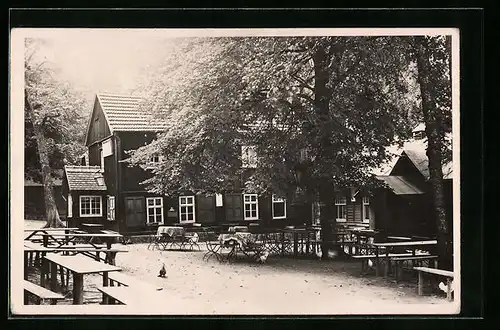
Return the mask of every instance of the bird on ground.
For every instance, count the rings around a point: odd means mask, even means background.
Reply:
[[[162,267],[161,269],[160,269],[158,277],[164,277],[162,278],[166,277],[166,272],[165,265],[163,262]]]
[[[440,290],[444,292],[445,293],[447,293],[447,285],[445,283],[441,282],[440,282],[438,286]],[[454,290],[454,283],[452,280],[450,287],[450,292],[453,292]]]

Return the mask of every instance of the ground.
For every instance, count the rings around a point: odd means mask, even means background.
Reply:
[[[132,244],[121,246],[129,251],[118,254],[116,262],[123,272],[164,288],[160,293],[161,313],[170,314],[305,314],[382,313],[449,313],[452,304],[440,295],[417,296],[416,291],[416,283],[414,279],[399,283],[373,275],[361,276],[359,261],[325,261],[272,257],[264,264],[248,261],[232,263],[219,263],[214,257],[207,261],[201,260],[205,252],[147,250],[147,244]],[[85,303],[96,304],[102,299],[95,286],[101,283],[101,276],[86,276],[84,297]],[[163,262],[166,266],[167,278],[161,278],[157,276]],[[27,222],[26,225],[38,227],[40,222]],[[71,304],[70,291],[64,303]],[[155,302],[145,301],[145,306]],[[38,282],[39,278],[32,275],[34,280]]]

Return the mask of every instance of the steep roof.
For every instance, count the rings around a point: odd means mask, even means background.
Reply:
[[[69,190],[72,191],[78,190],[79,191],[106,191],[107,189],[106,185],[99,185],[96,178],[104,178],[100,170],[100,166],[65,166],[64,170],[67,178]]]
[[[139,106],[143,99],[140,97],[128,95],[124,95],[103,93],[98,93],[97,97],[112,134],[113,131],[163,131],[166,127],[164,122],[158,120],[152,113],[139,108]]]
[[[407,195],[424,194],[424,192],[407,180],[402,176],[377,176],[378,179],[384,181],[396,195]]]

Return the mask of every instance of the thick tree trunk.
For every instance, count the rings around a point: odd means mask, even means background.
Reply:
[[[44,191],[44,199],[47,221],[44,227],[64,227],[65,225],[60,219],[58,211],[53,192],[53,180],[51,174],[49,159],[49,153],[47,143],[43,132],[43,128],[33,120],[33,111],[27,97],[25,99],[33,126],[34,133],[36,140],[39,157],[41,166]]]
[[[328,61],[327,55],[324,46],[318,43],[315,47],[314,53],[312,57],[314,64],[315,81],[314,88],[314,104],[316,114],[319,120],[318,124],[319,126],[317,132],[319,133],[320,149],[318,160],[323,163],[329,163],[328,160],[333,158],[333,153],[331,139],[331,128],[329,124],[329,96],[327,87],[329,76],[327,69]],[[336,229],[335,224],[330,223],[333,219],[332,214],[333,194],[334,188],[330,177],[325,177],[320,180],[319,186],[320,215],[322,260],[328,260],[328,251],[332,250],[336,250]],[[325,169],[323,169],[324,174],[329,172]]]
[[[436,98],[434,94],[434,88],[431,80],[432,74],[429,58],[429,52],[427,40],[423,37],[415,37],[415,45],[418,74],[418,81],[420,88],[424,121],[426,126],[426,134],[428,142],[427,153],[429,161],[429,168],[431,192],[434,206],[434,214],[437,225],[438,234],[437,235],[438,245],[437,250],[439,263],[438,267],[453,270],[452,249],[452,245],[449,234],[446,220],[445,203],[444,198],[441,148],[442,142],[442,136],[441,125],[442,115],[438,107],[436,107]]]

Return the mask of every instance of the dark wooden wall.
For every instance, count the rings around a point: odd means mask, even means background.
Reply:
[[[87,146],[91,145],[96,142],[101,140],[111,135],[110,129],[105,119],[105,117],[101,107],[96,97],[94,104],[94,107],[90,121],[89,132],[86,143]]]

